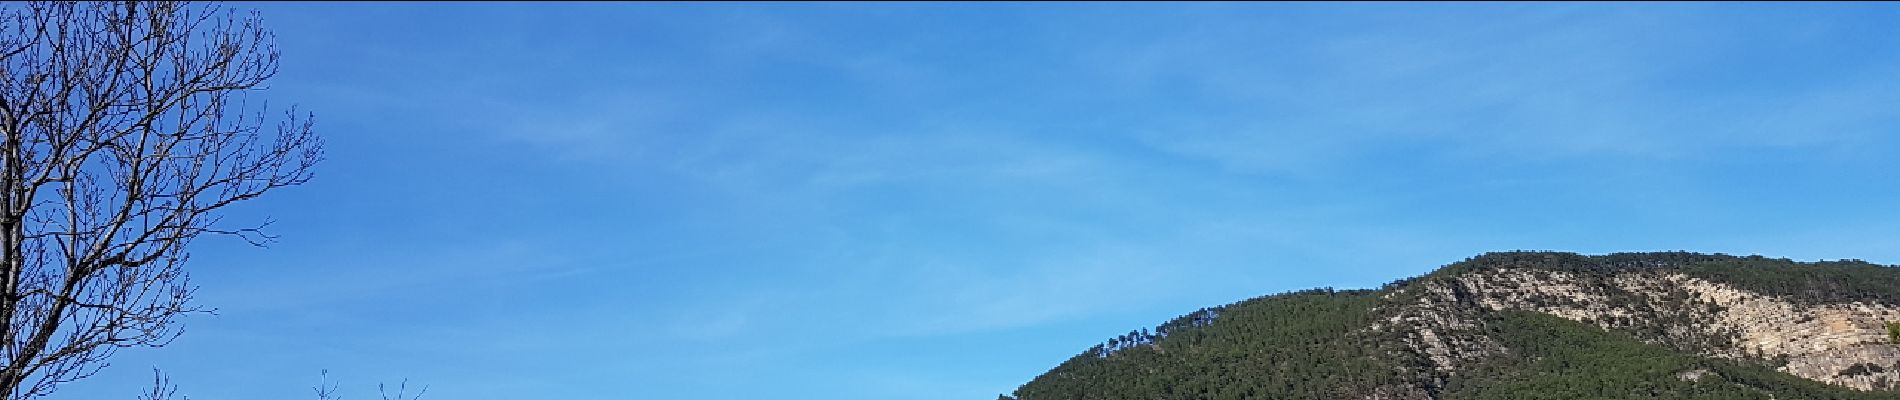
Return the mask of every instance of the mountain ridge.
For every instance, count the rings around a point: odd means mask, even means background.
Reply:
[[[1895,345],[1900,324],[1900,269],[1854,260],[1802,262],[1776,258],[1683,252],[1619,253],[1590,256],[1562,252],[1515,251],[1487,253],[1373,289],[1343,290],[1320,288],[1270,295],[1192,312],[1148,330],[1136,330],[1086,350],[1000,399],[1287,398],[1444,399],[1505,398],[1900,398],[1900,346]],[[1527,338],[1559,339],[1600,351],[1593,353],[1545,346]]]

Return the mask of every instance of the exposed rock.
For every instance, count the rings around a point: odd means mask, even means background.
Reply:
[[[1891,389],[1900,381],[1900,348],[1887,337],[1886,323],[1900,321],[1900,308],[1872,301],[1808,306],[1665,270],[1637,269],[1593,275],[1542,269],[1496,269],[1471,272],[1405,289],[1417,295],[1417,301],[1392,311],[1385,323],[1372,329],[1404,329],[1406,343],[1443,375],[1455,374],[1461,363],[1509,350],[1480,333],[1480,320],[1473,311],[1528,310],[1631,333],[1643,340],[1719,358],[1787,361],[1779,370],[1803,378],[1862,390]],[[1688,371],[1678,377],[1699,380],[1702,372]]]

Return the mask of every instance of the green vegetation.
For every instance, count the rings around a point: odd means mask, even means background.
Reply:
[[[1900,393],[1882,391],[1863,392],[1816,382],[1774,371],[1773,360],[1735,361],[1697,356],[1698,350],[1729,345],[1723,337],[1686,336],[1667,327],[1701,323],[1697,316],[1721,308],[1674,298],[1641,304],[1652,316],[1647,320],[1606,321],[1614,330],[1533,312],[1464,310],[1476,325],[1471,331],[1438,333],[1453,340],[1490,340],[1505,347],[1505,352],[1462,363],[1457,374],[1440,374],[1404,344],[1402,326],[1384,331],[1369,328],[1418,297],[1406,288],[1475,271],[1499,268],[1526,268],[1566,272],[1573,283],[1612,302],[1637,301],[1610,289],[1613,275],[1633,269],[1666,269],[1804,303],[1900,300],[1900,270],[1854,260],[1804,263],[1781,259],[1688,253],[1624,253],[1596,256],[1543,252],[1491,253],[1461,261],[1424,276],[1396,281],[1375,290],[1312,290],[1276,295],[1196,311],[1149,330],[1135,330],[1088,349],[998,400],[1233,399],[1363,398],[1376,392],[1387,398],[1493,399],[1900,399]],[[1870,364],[1841,372],[1862,375],[1886,371],[1886,367]],[[1890,339],[1900,344],[1900,322],[1886,324]],[[1567,299],[1527,299],[1531,301],[1571,301]]]

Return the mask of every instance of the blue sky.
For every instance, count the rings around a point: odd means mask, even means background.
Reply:
[[[281,242],[261,250],[230,240],[201,240],[191,261],[202,304],[221,312],[189,319],[187,333],[167,348],[124,350],[100,376],[63,387],[54,399],[131,398],[156,365],[198,400],[306,398],[325,368],[348,398],[373,398],[377,381],[426,383],[432,399],[986,399],[1009,390],[1100,340],[1203,307],[1305,287],[1372,287],[1490,250],[1545,249],[1590,252],[1677,250],[1900,263],[1900,33],[1891,4],[781,4],[256,3],[283,50],[282,71],[262,97],[315,112],[329,152],[314,182],[243,205],[227,221],[274,220]]]

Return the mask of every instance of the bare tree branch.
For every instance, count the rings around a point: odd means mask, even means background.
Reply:
[[[266,124],[267,109],[247,99],[277,72],[278,55],[271,32],[262,29],[257,13],[240,13],[213,5],[130,1],[0,3],[0,363],[0,400],[25,400],[50,394],[58,385],[91,376],[118,348],[166,345],[180,333],[179,316],[205,311],[191,304],[194,289],[184,268],[190,242],[202,234],[233,236],[259,247],[275,240],[258,226],[224,227],[218,212],[228,206],[307,181],[323,153],[309,114],[287,113],[274,124]],[[148,399],[170,398],[164,377],[160,374]]]
[[[137,398],[139,400],[170,400],[176,395],[177,389],[176,385],[171,384],[169,379],[158,368],[153,369],[154,378],[153,385],[145,392],[140,394]],[[183,396],[180,400],[188,400],[189,396]]]

